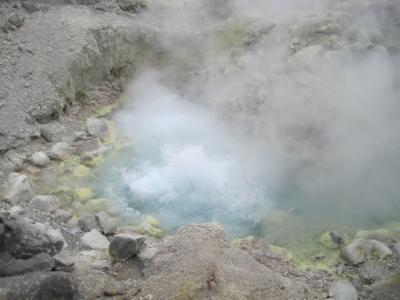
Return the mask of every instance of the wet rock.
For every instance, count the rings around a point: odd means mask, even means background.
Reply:
[[[33,154],[30,159],[30,162],[34,165],[38,167],[44,167],[49,164],[50,160],[48,156],[43,152],[40,151]]]
[[[49,155],[50,157],[51,158],[55,160],[63,160],[69,156],[73,153],[73,149],[72,148],[68,143],[64,142],[60,142],[55,144],[51,147]]]
[[[108,249],[109,243],[109,242],[105,236],[100,233],[97,229],[92,229],[90,232],[86,233],[81,237],[80,241],[80,245],[81,249],[104,250]]]
[[[107,120],[105,119],[93,118],[89,118],[88,120],[87,118],[86,125],[87,131],[90,135],[103,138],[107,136],[108,132],[108,127]]]
[[[8,192],[5,197],[6,200],[13,204],[17,204],[22,202],[26,202],[33,198],[35,195],[34,191],[33,191],[30,179],[26,175],[22,175],[17,173],[13,173],[9,175],[9,180],[10,188]]]
[[[336,300],[358,300],[358,295],[357,291],[351,282],[350,282],[346,280],[341,280],[330,285],[328,293],[330,299],[331,298],[332,298]]]
[[[36,300],[48,300],[52,299],[63,300],[78,300],[78,290],[72,276],[66,273],[56,272],[46,272],[42,273],[27,274],[23,276],[3,278],[0,279],[0,299],[9,300],[25,299]]]
[[[52,217],[54,221],[59,222],[65,223],[69,221],[73,216],[74,215],[70,212],[63,209],[56,209],[54,212]]]
[[[84,231],[89,231],[93,229],[97,229],[98,228],[98,224],[96,218],[92,214],[86,213],[80,217],[78,221],[79,227]]]
[[[57,196],[50,195],[37,195],[39,196],[35,196],[29,203],[29,207],[30,206],[39,210],[47,212],[52,212],[59,208],[61,203]]]
[[[59,253],[53,257],[54,261],[55,261],[54,270],[59,271],[68,272],[72,272],[74,269],[75,262],[74,262],[73,258],[61,252],[62,253]]]
[[[147,1],[143,0],[117,0],[118,5],[121,10],[126,11],[130,13],[135,13],[135,14],[146,8],[148,4]]]
[[[110,235],[114,234],[117,230],[116,221],[105,213],[106,212],[100,212],[95,215],[96,220],[101,232],[106,235]]]
[[[44,224],[38,223],[21,216],[14,216],[8,217],[0,215],[0,223],[5,224],[5,231],[0,242],[0,251],[5,251],[17,258],[26,259],[34,256],[40,253],[47,253],[52,256],[58,253],[64,246],[64,238],[58,234],[53,230],[49,230]]]
[[[139,252],[143,249],[144,245],[145,239],[144,237],[139,235],[119,234],[114,237],[111,241],[108,249],[111,256],[115,261],[125,261],[139,254]]]
[[[7,276],[14,276],[21,275],[34,272],[45,271],[49,271],[53,268],[54,264],[54,259],[49,255],[45,253],[42,253],[25,260],[18,259],[10,262],[7,264],[2,266],[0,270],[0,276],[4,277]]]
[[[349,243],[350,239],[347,234],[342,232],[338,230],[332,230],[334,231],[329,231],[323,234],[320,239],[321,244],[325,247],[329,249],[337,249]]]

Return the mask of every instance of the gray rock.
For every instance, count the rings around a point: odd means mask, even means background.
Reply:
[[[103,145],[98,148],[98,149],[91,151],[86,152],[81,156],[81,160],[84,161],[89,161],[94,159],[99,156],[106,154],[112,150],[112,147],[108,145]]]
[[[40,135],[48,142],[59,142],[64,141],[65,131],[65,127],[60,124],[56,122],[52,122],[54,123],[50,123],[42,125],[41,124],[40,131]]]
[[[400,299],[400,274],[398,273],[397,273],[381,281],[376,283],[371,286],[371,291],[372,297],[369,299],[377,300],[381,300]]]
[[[65,223],[69,221],[73,216],[74,215],[70,212],[63,209],[56,209],[53,214],[52,217],[54,221],[59,222]]]
[[[19,206],[14,206],[12,207],[8,210],[8,213],[13,216],[14,215],[21,215],[25,214],[25,211],[23,207]]]
[[[369,255],[381,259],[383,259],[393,254],[389,247],[388,247],[382,242],[375,240],[369,240]]]
[[[118,5],[120,9],[127,12],[136,14],[147,7],[147,1],[143,0],[117,0]]]
[[[13,204],[17,204],[22,202],[26,202],[33,198],[35,195],[34,191],[33,191],[30,179],[25,175],[22,175],[17,173],[14,173],[10,174],[9,179],[10,188],[8,192],[5,197],[6,200]]]
[[[12,15],[8,20],[8,24],[9,23],[13,25],[17,28],[20,28],[23,24],[25,20],[26,19],[22,16],[20,16],[16,14]]]
[[[394,246],[394,250],[398,253],[396,254],[400,254],[400,242],[397,242]]]
[[[22,16],[15,14],[13,15],[12,15],[2,27],[3,31],[6,32],[15,31],[19,28],[24,24],[25,18]]]
[[[21,3],[21,7],[25,9],[29,14],[31,14],[38,11],[39,9],[36,4],[29,1],[25,1]]]
[[[47,212],[52,212],[59,208],[61,203],[57,196],[50,195],[38,195],[31,199],[30,203],[29,201],[29,206]]]
[[[366,250],[368,242],[364,239],[361,238],[353,240],[349,245],[345,246],[347,247],[342,248],[341,254],[342,256],[345,260],[353,265],[357,265],[365,261],[366,257]]]
[[[0,270],[0,276],[4,277],[7,276],[13,276],[25,274],[33,272],[44,271],[51,271],[55,263],[53,258],[49,255],[45,253],[42,253],[25,260],[18,259],[10,262],[7,264],[2,266]]]
[[[372,257],[383,259],[387,257],[392,255],[392,251],[382,242],[374,240],[369,240],[362,238],[358,238],[353,240],[350,244],[343,248],[341,253],[343,258],[347,261],[353,265],[357,265],[362,263],[366,260]]]
[[[342,280],[334,283],[329,287],[329,292],[328,290],[329,297],[334,299],[337,300],[358,300],[358,295],[357,291],[351,282],[350,282],[346,280]]]
[[[45,167],[50,161],[49,157],[43,152],[40,151],[35,153],[31,156],[30,161],[33,165],[40,167]]]
[[[70,228],[75,230],[76,231],[80,231],[79,220],[74,215],[66,224],[66,226]]]
[[[86,137],[86,132],[82,131],[76,131],[78,132],[74,132],[73,136],[73,140],[74,142],[78,141],[85,140],[87,136]]]
[[[108,249],[109,245],[109,242],[105,236],[100,233],[97,229],[92,229],[90,232],[86,233],[81,237],[80,242],[80,248],[83,249],[100,250],[104,250]]]
[[[58,271],[71,272],[75,269],[74,268],[75,263],[72,257],[69,256],[61,252],[62,253],[59,253],[53,257],[55,262],[54,270]]]
[[[123,234],[119,234],[114,237],[111,241],[108,249],[111,256],[115,261],[124,261],[128,260],[133,257],[138,255],[143,248],[144,247],[145,237],[138,235]]]
[[[0,251],[7,252],[16,258],[26,259],[34,256],[40,253],[47,253],[52,256],[58,253],[64,247],[64,240],[60,233],[56,233],[54,230],[50,230],[43,224],[35,222],[21,216],[0,216],[0,224],[5,224],[5,231],[2,237],[2,240],[0,244]]]
[[[103,138],[107,136],[108,132],[108,128],[107,121],[106,119],[90,118],[88,118],[86,122],[86,125],[87,131],[90,135]]]
[[[25,299],[34,300],[48,300],[52,299],[63,300],[78,300],[78,290],[73,278],[70,274],[59,272],[39,272],[37,273],[29,274],[17,277],[0,278],[0,299],[9,300]]]
[[[72,148],[68,143],[64,142],[60,142],[55,144],[51,147],[49,154],[50,158],[54,159],[55,160],[63,160],[69,156],[73,153],[73,149]]]
[[[106,235],[111,235],[115,233],[117,229],[115,219],[111,218],[109,215],[104,212],[101,212],[95,215],[96,220],[101,232]]]
[[[89,231],[93,229],[97,229],[98,228],[98,224],[95,217],[92,214],[86,213],[80,217],[78,221],[79,227],[84,231]]]
[[[26,158],[26,155],[17,153],[15,150],[8,150],[4,155],[4,156],[8,161],[12,167],[12,169],[16,171],[20,171],[23,167],[23,164]]]
[[[365,284],[369,285],[375,282],[382,280],[387,274],[387,269],[385,265],[380,261],[374,260],[369,260],[357,267],[356,271],[359,276],[363,281]]]

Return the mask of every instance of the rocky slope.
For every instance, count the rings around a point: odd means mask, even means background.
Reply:
[[[176,62],[180,55],[168,53],[168,44],[162,43],[158,28],[138,22],[136,16],[146,5],[140,1],[3,1],[0,5],[0,70],[0,182],[5,184],[0,203],[0,299],[7,299],[237,299],[400,299],[400,236],[398,230],[370,232],[346,239],[336,232],[327,233],[323,241],[328,247],[333,247],[342,255],[335,268],[323,271],[300,271],[288,262],[289,257],[272,251],[267,242],[253,237],[234,242],[227,239],[222,227],[216,224],[197,224],[185,226],[174,233],[161,238],[159,225],[151,218],[139,227],[117,227],[117,221],[104,212],[101,201],[87,197],[82,189],[72,202],[84,199],[98,210],[74,216],[76,207],[57,193],[41,195],[41,182],[47,169],[72,160],[93,163],[105,153],[116,150],[111,129],[104,118],[88,118],[119,97],[128,79],[144,66],[162,66],[166,58]],[[329,19],[300,23],[293,28],[289,64],[305,66],[342,43],[348,43],[354,51],[382,51],[398,55],[398,5],[393,1],[375,4],[382,11],[389,12],[393,17],[383,21],[387,29],[384,36],[368,36],[350,41],[343,37],[340,21]],[[202,82],[209,72],[219,78],[218,63],[203,73],[193,72],[193,66],[202,62],[190,57],[190,64],[185,59],[166,73],[180,82]],[[268,35],[275,25],[267,22],[250,28],[250,34],[239,41],[239,48],[250,45],[261,36]],[[362,1],[341,1],[351,12],[367,5]],[[87,171],[86,165],[62,172],[79,176]],[[254,105],[243,106],[237,102],[231,111],[254,110]],[[255,104],[263,94],[256,87],[250,94]],[[226,30],[224,22],[217,32]],[[234,37],[227,42],[237,45]],[[99,115],[107,116],[108,109]]]

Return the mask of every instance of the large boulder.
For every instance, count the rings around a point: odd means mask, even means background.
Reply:
[[[4,230],[0,240],[0,251],[8,252],[9,253],[16,258],[26,259],[41,253],[46,253],[52,256],[59,252],[63,248],[65,240],[59,232],[49,228],[43,224],[35,222],[21,216],[0,216],[0,224],[3,224]]]
[[[139,235],[123,234],[119,234],[114,237],[111,241],[108,248],[110,256],[112,257],[114,261],[125,261],[135,256],[137,256],[144,246],[145,238]]]
[[[35,194],[33,190],[32,185],[30,179],[26,175],[22,175],[17,173],[13,173],[9,175],[9,183],[10,187],[5,197],[6,200],[13,204],[16,204],[29,201]]]
[[[53,268],[55,263],[53,258],[49,255],[45,253],[42,253],[25,260],[18,259],[10,262],[4,265],[0,269],[0,277],[11,276],[23,275],[23,274],[41,271],[49,271]]]
[[[37,300],[78,300],[78,291],[77,286],[72,276],[66,273],[58,272],[47,272],[43,273],[39,272],[22,276],[4,278],[0,278],[0,299],[5,300],[18,300],[22,299]]]
[[[147,278],[142,288],[142,295],[152,294],[155,299],[207,299],[211,294],[214,299],[305,299],[309,298],[322,299],[322,295],[316,289],[306,288],[306,284],[282,276],[280,272],[258,262],[249,254],[233,246],[226,238],[222,227],[215,224],[196,224],[185,226],[164,240],[158,247],[158,251],[146,266],[141,271]]]

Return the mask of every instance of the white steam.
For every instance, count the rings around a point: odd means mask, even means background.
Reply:
[[[123,181],[137,201],[154,205],[169,225],[195,221],[215,220],[230,223],[236,218],[239,222],[258,221],[271,206],[287,210],[294,208],[303,213],[307,212],[344,219],[376,217],[387,221],[396,216],[395,210],[399,207],[400,144],[399,61],[400,46],[396,38],[395,12],[400,10],[398,2],[387,0],[377,3],[366,1],[275,0],[263,1],[204,1],[188,1],[177,9],[157,5],[141,17],[142,22],[158,28],[167,59],[157,72],[144,71],[137,75],[128,94],[134,108],[124,110],[115,117],[121,131],[135,141],[135,165],[123,171]]]
[[[161,218],[165,226],[177,226],[184,221],[225,221],[229,219],[228,223],[241,222],[256,222],[260,217],[259,212],[268,208],[271,204],[272,184],[277,184],[277,173],[273,164],[277,159],[270,154],[268,156],[265,144],[247,138],[233,128],[220,123],[214,114],[202,106],[181,98],[161,85],[154,74],[148,74],[135,82],[130,94],[135,100],[133,110],[125,110],[116,116],[122,134],[133,139],[136,146],[134,155],[141,158],[132,168],[124,170],[122,178],[138,202],[149,202],[157,208],[152,212]],[[265,155],[261,165],[257,157],[261,155]]]

